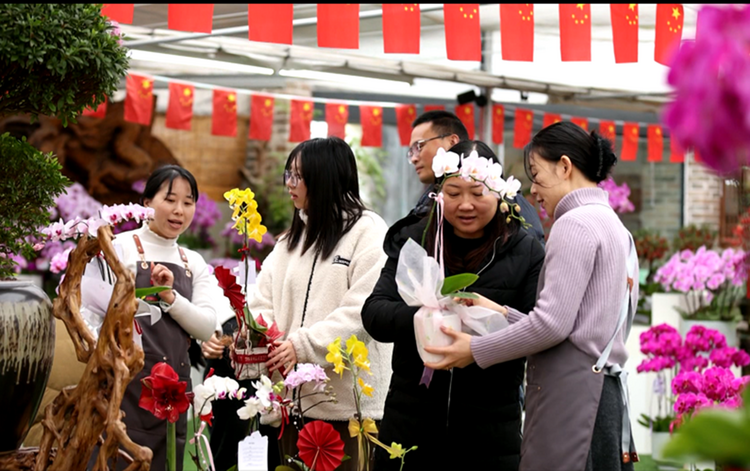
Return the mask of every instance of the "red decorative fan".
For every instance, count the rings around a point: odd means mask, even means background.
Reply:
[[[315,420],[306,424],[300,432],[297,444],[299,455],[303,462],[314,471],[334,471],[341,463],[344,456],[344,444],[340,436],[330,424],[319,420]]]

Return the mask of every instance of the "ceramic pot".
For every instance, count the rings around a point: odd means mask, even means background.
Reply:
[[[652,432],[651,437],[651,455],[653,459],[659,461],[663,460],[662,452],[665,445],[669,442],[670,438],[670,432]]]
[[[52,312],[52,303],[46,294],[31,282],[25,281],[1,281],[0,286],[0,403],[3,407],[3,425],[0,429],[0,454],[12,453],[20,447],[35,418],[46,386],[53,362],[55,339],[55,319]]]

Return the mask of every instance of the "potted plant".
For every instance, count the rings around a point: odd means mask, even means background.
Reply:
[[[663,292],[661,285],[654,281],[655,271],[661,263],[664,256],[669,249],[669,244],[666,238],[660,236],[658,232],[643,228],[634,232],[633,236],[639,258],[641,274],[638,304],[636,314],[636,321],[640,318],[643,323],[651,325],[652,301],[652,297],[654,293]]]
[[[671,433],[685,421],[695,409],[714,404],[736,407],[739,392],[750,377],[737,379],[729,368],[745,366],[750,362],[750,355],[743,351],[727,345],[726,339],[721,332],[698,325],[692,327],[683,338],[675,328],[667,324],[659,324],[640,334],[640,350],[647,356],[637,367],[637,373],[656,373],[653,390],[656,396],[657,412],[652,417],[643,413],[638,422],[652,431],[652,457],[658,461],[664,458],[663,450]]]
[[[736,325],[741,316],[738,304],[744,295],[747,278],[746,256],[744,251],[730,248],[724,250],[720,253],[702,246],[697,251],[685,250],[675,254],[656,272],[655,279],[668,292],[672,291],[682,293],[684,297],[684,306],[674,308],[681,314],[681,329],[685,334],[695,323],[700,323],[723,332],[731,346],[737,346]]]
[[[69,182],[61,173],[61,166],[52,155],[41,153],[29,144],[6,133],[0,136],[0,234],[0,281],[0,302],[18,307],[3,310],[0,325],[0,339],[16,339],[8,344],[16,347],[0,350],[0,367],[4,373],[0,381],[0,399],[9,406],[5,417],[6,431],[0,444],[0,453],[17,450],[34,419],[50,371],[54,349],[54,319],[49,298],[30,282],[11,281],[17,269],[17,259],[33,257],[33,239],[49,221],[49,209]],[[112,27],[100,13],[101,4],[2,4],[0,8],[0,110],[0,117],[29,112],[33,121],[40,114],[59,117],[65,126],[88,106],[96,107],[115,91],[127,68],[126,50],[112,33]]]

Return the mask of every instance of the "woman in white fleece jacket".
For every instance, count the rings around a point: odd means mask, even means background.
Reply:
[[[328,345],[338,337],[345,341],[354,333],[368,348],[372,375],[365,378],[374,388],[373,397],[363,396],[362,407],[364,416],[380,421],[390,378],[391,345],[376,343],[364,329],[361,318],[361,309],[376,283],[386,259],[382,246],[387,226],[381,217],[365,208],[360,198],[356,161],[351,149],[343,140],[334,137],[304,141],[291,152],[285,167],[284,180],[295,208],[291,229],[281,237],[262,266],[249,308],[255,317],[260,315],[271,324],[274,320],[285,335],[277,344],[266,365],[271,373],[275,371],[288,372],[298,363],[317,363],[326,369],[338,403],[327,402],[308,408],[326,396],[318,395],[301,399],[305,419],[319,419],[331,423],[345,441],[345,453],[352,457],[341,469],[354,469],[358,461],[356,439],[349,438],[348,421],[357,412],[352,391],[351,372],[345,371],[342,378],[325,359]],[[284,430],[280,445],[281,457],[296,455],[297,428],[289,425]]]

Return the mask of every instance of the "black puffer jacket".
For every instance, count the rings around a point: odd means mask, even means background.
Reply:
[[[381,273],[378,283],[364,305],[362,312],[364,327],[376,341],[394,343],[392,362],[393,373],[386,401],[379,439],[386,444],[397,442],[407,448],[417,444],[418,449],[407,454],[405,470],[449,470],[469,469],[516,470],[519,464],[521,436],[521,409],[520,396],[523,380],[525,358],[499,364],[483,370],[475,364],[450,371],[435,371],[429,388],[419,384],[424,365],[417,351],[412,318],[419,308],[407,306],[399,295],[395,279],[399,251],[409,237],[419,243],[427,222],[423,220],[416,224],[403,226],[385,239],[384,248],[389,258]],[[481,276],[467,291],[477,292],[498,303],[527,313],[534,306],[538,276],[544,259],[544,250],[537,240],[522,228],[504,244],[496,240],[495,254],[488,253],[479,270]],[[400,461],[377,449],[375,470],[399,469]]]

